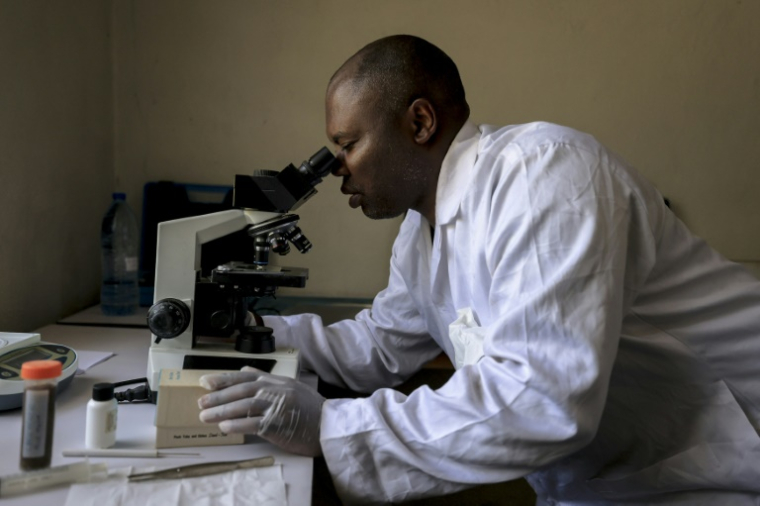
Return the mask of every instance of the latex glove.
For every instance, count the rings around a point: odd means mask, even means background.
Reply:
[[[325,400],[316,390],[291,378],[269,374],[251,367],[244,367],[240,372],[218,373],[205,375],[200,378],[201,387],[214,391],[199,398],[198,404],[201,409],[200,420],[207,423],[218,423],[219,429],[226,433],[238,433],[255,434],[290,452],[310,456],[322,456],[319,437],[322,405]]]

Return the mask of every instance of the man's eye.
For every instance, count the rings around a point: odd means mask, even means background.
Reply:
[[[351,149],[353,147],[354,143],[355,142],[351,142],[343,145],[341,148],[343,151],[347,151]]]

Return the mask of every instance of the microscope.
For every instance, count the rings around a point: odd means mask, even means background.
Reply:
[[[298,227],[299,216],[291,213],[316,193],[315,186],[327,175],[339,168],[340,163],[327,148],[323,148],[297,168],[291,164],[281,171],[256,171],[251,175],[236,175],[233,199],[233,209],[160,223],[158,227],[154,303],[147,314],[148,326],[152,332],[147,374],[150,390],[158,391],[159,373],[164,369],[238,370],[247,365],[274,374],[296,378],[299,370],[298,349],[276,347],[272,329],[264,326],[255,313],[255,304],[262,298],[275,296],[278,287],[305,287],[309,269],[294,267],[277,267],[269,264],[269,253],[288,254],[291,244],[301,253],[309,252],[312,245]],[[215,263],[208,273],[204,267],[213,251],[231,258],[244,252],[247,258]],[[233,238],[238,241],[225,243],[213,250],[212,246]],[[231,246],[244,243],[247,247]]]

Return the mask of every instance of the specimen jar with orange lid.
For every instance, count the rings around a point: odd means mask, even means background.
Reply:
[[[57,382],[62,373],[62,363],[56,360],[33,360],[21,364],[21,377],[24,381],[20,466],[22,470],[31,470],[49,467],[51,462],[55,415],[55,399]]]

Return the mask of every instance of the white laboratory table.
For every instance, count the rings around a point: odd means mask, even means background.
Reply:
[[[61,450],[83,448],[84,444],[86,404],[91,396],[92,385],[99,382],[114,382],[145,377],[151,336],[148,329],[67,325],[48,325],[37,330],[44,341],[63,344],[78,350],[114,352],[115,356],[89,369],[85,374],[76,376],[70,385],[57,397],[52,466],[81,461],[82,458],[62,457]],[[222,460],[237,460],[272,455],[282,467],[287,489],[288,503],[295,506],[311,505],[313,459],[289,454],[262,440],[251,436],[244,445],[169,449],[165,451],[199,452],[199,457],[165,458],[90,458],[90,462],[105,462],[111,469],[128,466],[159,468]],[[116,448],[152,448],[156,429],[153,425],[155,404],[119,404]],[[18,473],[21,427],[21,409],[0,412],[0,446],[3,455],[0,461],[0,476]],[[60,487],[55,489],[14,497],[0,499],[3,506],[47,506],[53,504],[61,505],[65,502],[69,487]]]
[[[108,316],[103,314],[100,305],[94,305],[67,317],[61,319],[56,323],[67,325],[106,327],[137,328],[147,329],[147,308],[140,307],[134,314],[123,316]]]

